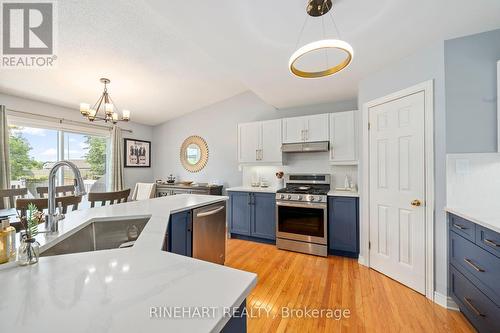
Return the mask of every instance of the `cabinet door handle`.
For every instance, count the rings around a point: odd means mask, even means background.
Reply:
[[[465,303],[477,316],[486,317],[486,315],[482,313],[474,306],[469,298],[465,297],[463,299]]]
[[[465,258],[464,257],[464,261],[469,265],[474,268],[477,272],[484,272],[484,269],[483,269],[479,267],[475,264],[473,263],[471,259]]]
[[[258,156],[258,149],[256,149],[256,158],[254,159],[258,160],[259,159]]]
[[[463,230],[469,229],[461,225],[454,223],[453,226],[458,229]]]
[[[309,139],[308,132],[310,130],[306,129],[305,132],[305,140],[308,140]]]
[[[500,247],[500,244],[497,243],[493,241],[488,239],[484,239],[484,243],[485,243],[490,246],[493,247]]]

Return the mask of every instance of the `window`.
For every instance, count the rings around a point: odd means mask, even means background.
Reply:
[[[50,168],[57,159],[57,155],[58,131],[54,130],[11,125],[9,136],[10,161],[11,165],[11,184],[23,187],[27,187],[32,197],[36,197],[36,187],[47,185]]]
[[[29,196],[39,197],[35,188],[48,186],[48,175],[55,162],[65,159],[73,162],[80,170],[87,192],[98,192],[106,190],[106,156],[109,139],[105,136],[84,133],[70,132],[56,129],[32,127],[14,123],[9,125],[10,131],[9,141],[11,165],[11,184],[28,188]],[[65,167],[58,173],[56,185],[68,185],[73,184],[74,175],[71,170]],[[81,207],[87,207],[87,201],[84,196]]]

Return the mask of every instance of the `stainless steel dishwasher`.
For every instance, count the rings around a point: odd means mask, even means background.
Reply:
[[[226,203],[222,202],[193,210],[193,222],[192,239],[193,243],[192,247],[193,251],[193,257],[199,259],[223,265],[225,261],[226,227]]]

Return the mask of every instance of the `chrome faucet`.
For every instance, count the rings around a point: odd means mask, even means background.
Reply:
[[[74,196],[81,196],[86,194],[84,183],[79,170],[75,164],[66,160],[62,160],[55,163],[51,170],[50,170],[48,182],[48,202],[47,231],[54,233],[58,231],[58,221],[64,219],[64,215],[62,213],[62,208],[60,205],[58,214],[55,213],[56,200],[55,179],[57,172],[60,167],[66,166],[70,168],[73,172],[75,177],[74,182],[75,189]]]

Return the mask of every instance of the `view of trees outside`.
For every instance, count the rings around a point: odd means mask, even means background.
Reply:
[[[58,131],[54,130],[26,127],[10,126],[9,142],[11,166],[11,184],[27,187],[32,195],[36,197],[36,186],[47,186],[49,173],[54,164],[58,159]],[[64,132],[64,143],[63,158],[72,162],[79,168],[86,185],[87,192],[96,187],[98,192],[105,189],[106,158],[106,138],[74,133]],[[72,184],[74,176],[71,171],[64,169],[64,184]]]

